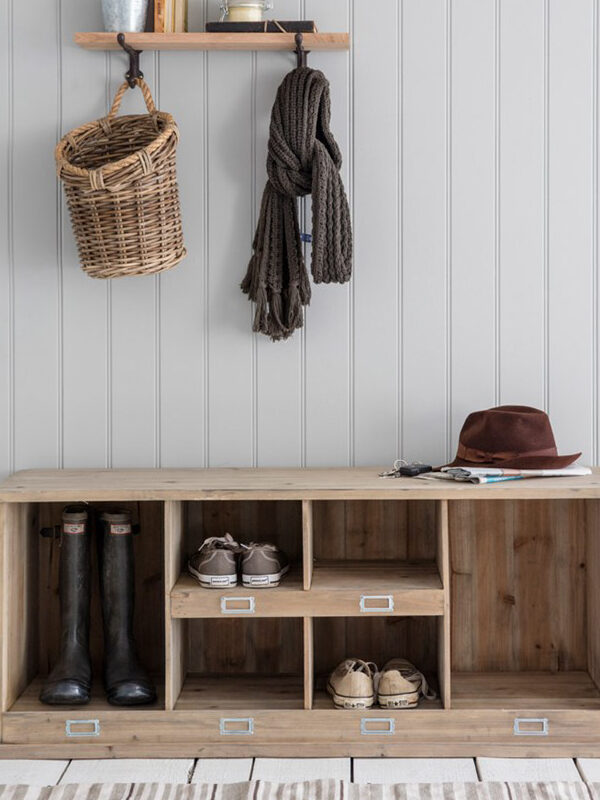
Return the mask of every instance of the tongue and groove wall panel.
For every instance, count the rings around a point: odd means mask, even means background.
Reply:
[[[62,463],[75,467],[107,466],[111,449],[110,399],[111,381],[109,334],[110,306],[110,282],[93,281],[80,269],[68,212],[62,190],[58,186],[60,206],[60,272],[62,284],[62,376],[62,422],[63,426]],[[61,96],[59,125],[61,134],[89,120],[98,118],[107,112],[110,91],[115,87],[108,80],[109,57],[104,53],[94,54],[90,60],[72,42],[71,25],[101,24],[101,8],[98,4],[92,9],[77,0],[62,0],[60,40]]]
[[[568,3],[549,0],[546,15],[547,41],[546,104],[546,194],[547,376],[547,405],[554,421],[556,436],[566,454],[583,450],[579,443],[597,435],[597,397],[594,392],[594,382],[597,378],[598,307],[597,302],[597,231],[594,217],[597,185],[597,53],[597,4],[589,0],[574,0]],[[592,441],[597,461],[597,440]]]
[[[349,286],[316,286],[304,330],[279,345],[251,333],[252,307],[238,289],[248,262],[264,179],[268,125],[275,89],[294,59],[285,53],[144,53],[141,66],[161,107],[175,113],[181,128],[179,168],[188,258],[169,275],[95,282],[80,272],[64,202],[54,174],[52,149],[59,134],[104,112],[126,69],[124,55],[83,52],[71,43],[72,32],[100,27],[98,4],[59,0],[6,1],[0,12],[5,88],[2,94],[0,264],[0,473],[35,466],[380,465],[399,455],[441,463],[452,455],[465,413],[481,405],[522,402],[548,408],[562,452],[583,451],[583,461],[598,460],[598,6],[591,0],[481,0],[376,0],[278,0],[275,16],[315,18],[321,30],[351,30],[354,42],[350,53],[312,53],[308,64],[326,72],[332,90],[332,128],[342,148],[344,180],[354,214],[355,278]],[[197,29],[218,14],[217,0],[190,0],[190,27]],[[303,228],[310,233],[310,200],[301,204]],[[142,107],[139,98],[127,97],[124,110]]]
[[[545,0],[526,3],[515,0],[502,0],[499,19],[498,93],[499,113],[496,131],[498,154],[497,177],[499,267],[496,289],[499,329],[496,357],[498,362],[499,396],[500,403],[511,403],[520,398],[523,403],[541,408],[545,406],[546,338],[545,248],[544,244],[545,216],[544,187],[545,183]]]
[[[185,168],[179,170],[179,186],[186,245],[189,253],[184,270],[174,269],[161,275],[158,281],[160,352],[158,385],[160,461],[166,466],[197,466],[206,464],[209,440],[208,422],[209,310],[208,280],[209,276],[208,243],[209,196],[208,180],[209,172],[208,142],[209,52],[164,52],[159,55],[160,90],[163,100],[162,107],[173,114],[182,132],[177,155]],[[191,4],[189,23],[191,29],[200,29],[204,25],[206,10],[203,4]]]
[[[61,89],[60,85],[58,36],[60,23],[57,4],[53,3],[26,3],[12,2],[9,11],[9,26],[3,38],[10,52],[10,125],[8,147],[10,182],[6,188],[9,193],[9,214],[8,251],[3,247],[2,258],[8,258],[12,284],[10,288],[9,386],[12,399],[9,418],[1,422],[7,426],[14,443],[10,468],[24,468],[36,463],[41,466],[56,467],[60,465],[63,442],[62,409],[61,306],[60,252],[58,207],[60,199],[57,189],[52,153],[59,132]]]

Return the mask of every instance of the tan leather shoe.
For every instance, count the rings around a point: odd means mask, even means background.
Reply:
[[[339,664],[329,678],[327,689],[332,698],[336,708],[354,709],[369,708],[373,706],[375,699],[375,687],[374,682],[377,675],[377,666],[372,662],[366,662],[359,659],[347,659]]]
[[[421,695],[427,699],[436,699],[436,693],[429,687],[423,674],[407,660],[398,658],[392,660],[387,663],[380,674],[377,689],[377,700],[381,708],[414,708],[418,705]]]

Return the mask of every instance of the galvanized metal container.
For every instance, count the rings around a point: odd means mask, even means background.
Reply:
[[[102,8],[105,31],[114,32],[143,32],[145,28],[148,6],[148,0],[102,0]]]

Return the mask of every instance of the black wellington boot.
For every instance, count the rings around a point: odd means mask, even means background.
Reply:
[[[147,673],[138,660],[133,633],[134,599],[134,568],[133,537],[130,513],[126,510],[101,513],[99,532],[99,548],[100,580],[104,629],[104,682],[108,700],[112,705],[129,706],[150,703],[156,701],[156,690]]]
[[[62,526],[60,542],[59,581],[61,624],[61,648],[59,658],[43,685],[40,695],[41,702],[53,705],[63,704],[72,705],[81,705],[89,702],[92,676],[89,649],[90,601],[90,535],[87,508],[81,504],[64,507],[62,518]]]

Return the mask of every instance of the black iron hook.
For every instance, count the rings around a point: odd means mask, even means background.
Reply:
[[[123,50],[129,55],[129,70],[125,73],[125,78],[131,88],[135,88],[137,78],[143,79],[144,75],[139,66],[141,51],[133,48],[125,42],[125,35],[122,33],[117,33],[117,39],[118,43]]]
[[[297,57],[297,67],[307,67],[307,56],[310,51],[306,50],[303,45],[303,34],[299,31],[295,36],[295,40],[296,46],[295,50]]]

